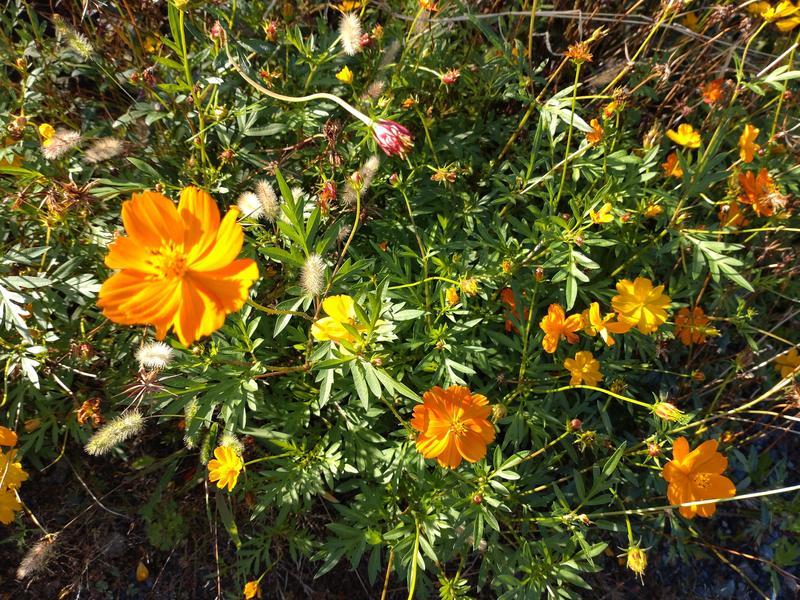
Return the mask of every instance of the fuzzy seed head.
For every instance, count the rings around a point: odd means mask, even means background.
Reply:
[[[259,180],[255,186],[255,193],[261,206],[263,211],[263,215],[268,221],[273,222],[277,219],[280,213],[280,205],[277,197],[270,183],[265,180]]]
[[[192,398],[186,405],[184,409],[186,433],[184,437],[184,442],[187,449],[191,450],[196,448],[199,435],[201,429],[197,429],[193,435],[188,434],[192,425],[192,421],[195,419],[199,409],[199,404],[196,398]]]
[[[359,17],[354,13],[345,13],[342,17],[339,28],[340,37],[343,51],[348,55],[352,56],[360,52],[362,48],[361,44],[362,28]]]
[[[171,362],[174,353],[172,348],[165,343],[158,341],[154,341],[146,344],[137,350],[135,356],[141,368],[145,369],[160,370],[166,367]]]
[[[240,194],[237,204],[242,216],[256,220],[264,215],[264,210],[257,194],[247,191]]]
[[[42,153],[47,160],[57,160],[80,143],[81,138],[79,133],[74,131],[63,129],[57,129],[52,137],[46,140],[42,144]]]
[[[22,581],[28,578],[44,568],[48,562],[52,557],[54,544],[56,540],[56,535],[46,535],[32,546],[25,555],[19,565],[16,572],[16,580]]]
[[[87,163],[94,164],[109,160],[123,153],[125,149],[124,142],[115,138],[109,137],[97,139],[86,151],[84,156]]]
[[[244,445],[238,437],[232,433],[228,432],[224,432],[219,441],[219,446],[223,447],[227,447],[232,449],[240,456],[242,456],[244,452]]]
[[[90,438],[85,447],[86,452],[91,455],[98,456],[106,454],[123,442],[136,435],[144,428],[144,418],[139,411],[135,410],[123,414],[114,419],[101,428]]]
[[[323,290],[325,282],[325,264],[321,257],[315,254],[311,254],[306,260],[302,268],[300,280],[301,287],[305,293],[311,296],[318,296]]]

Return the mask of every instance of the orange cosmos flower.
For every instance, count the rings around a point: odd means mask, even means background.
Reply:
[[[762,147],[754,142],[760,131],[759,129],[748,123],[745,126],[739,139],[740,158],[743,162],[748,163],[752,162],[754,158],[754,154]]]
[[[510,310],[513,317],[517,319],[519,318],[513,290],[507,287],[502,289],[500,292],[500,299]],[[517,333],[517,329],[514,325],[511,319],[505,319],[505,331],[509,332],[513,331]],[[529,314],[529,310],[526,306],[524,310],[524,317],[527,321]]]
[[[684,173],[680,165],[677,154],[676,152],[671,152],[667,157],[665,162],[661,164],[662,169],[667,177],[674,177],[678,178],[682,177]]]
[[[0,446],[7,446],[12,447],[16,445],[18,440],[17,436],[15,432],[3,426],[0,426]]]
[[[800,357],[797,348],[792,348],[785,354],[775,359],[775,367],[779,372],[782,378],[789,377],[792,373],[800,364]]]
[[[588,309],[582,313],[583,326],[584,332],[588,335],[594,336],[599,334],[608,347],[615,344],[615,340],[610,333],[622,334],[627,332],[632,328],[632,324],[621,322],[612,322],[611,319],[615,316],[614,313],[610,313],[603,317],[601,313],[599,303],[593,302]]]
[[[712,328],[707,327],[709,320],[701,307],[694,307],[691,311],[685,307],[680,309],[675,318],[675,334],[685,346],[689,346],[693,344],[701,344],[705,342],[709,334],[713,335],[717,332]]]
[[[686,438],[682,437],[675,440],[673,447],[673,460],[666,464],[661,475],[669,484],[667,493],[669,502],[675,505],[690,502],[733,497],[736,493],[735,486],[731,480],[721,474],[727,469],[728,460],[717,450],[718,443],[714,440],[708,440],[692,451]],[[714,503],[699,505],[679,507],[680,514],[689,519],[696,516],[711,517],[717,508]]]
[[[221,221],[218,208],[209,194],[194,187],[187,187],[181,192],[178,207],[157,191],[133,194],[132,199],[122,204],[122,220],[128,236],[118,236],[111,245],[104,264],[118,272],[105,281],[99,293],[98,305],[109,320],[126,325],[154,325],[157,339],[162,339],[172,327],[180,340],[186,347],[196,340],[212,333],[221,327],[227,314],[238,311],[246,301],[249,288],[258,277],[258,267],[252,259],[237,259],[243,243],[243,231],[237,220],[240,211],[233,206]]]
[[[589,123],[593,131],[586,133],[586,139],[591,145],[595,145],[599,143],[603,138],[604,134],[604,130],[597,119],[593,118]]]
[[[564,309],[558,304],[551,304],[548,309],[548,314],[540,321],[540,327],[545,333],[542,343],[543,349],[549,353],[555,353],[559,342],[562,337],[566,339],[570,343],[574,343],[578,341],[578,337],[574,332],[580,330],[583,326],[583,320],[580,314],[575,314],[565,318]]]
[[[701,138],[699,132],[695,131],[691,125],[683,123],[679,125],[677,131],[672,130],[668,130],[666,134],[668,138],[678,145],[693,149],[699,148],[701,142]]]
[[[702,98],[704,103],[712,106],[718,102],[722,98],[724,79],[720,78],[707,83],[702,90]]]
[[[732,227],[736,228],[746,226],[750,224],[749,220],[745,216],[740,209],[739,203],[736,200],[723,204],[718,212],[718,219],[723,227]]]
[[[626,279],[621,280],[615,285],[619,295],[612,297],[612,307],[619,315],[619,321],[637,327],[642,334],[654,333],[666,320],[667,316],[666,310],[671,301],[670,297],[663,294],[664,285],[653,286],[651,279],[638,277],[632,282]]]
[[[756,176],[752,170],[739,174],[739,183],[742,189],[743,194],[738,199],[743,203],[751,205],[755,213],[759,216],[771,216],[774,212],[774,207],[772,197],[778,190],[774,183],[766,168],[762,168]]]
[[[571,373],[570,385],[579,385],[585,382],[588,385],[595,386],[601,381],[603,377],[600,371],[600,363],[596,360],[591,352],[585,351],[578,351],[574,358],[567,358],[562,365]]]
[[[445,390],[437,386],[423,394],[423,404],[415,406],[411,426],[420,432],[416,440],[416,448],[426,458],[435,458],[442,467],[455,469],[463,459],[473,463],[481,459],[486,455],[487,447],[495,438],[495,429],[488,419],[493,409],[484,395],[472,394],[468,388],[460,386],[452,386]]]

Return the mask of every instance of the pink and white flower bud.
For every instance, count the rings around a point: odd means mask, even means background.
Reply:
[[[389,156],[397,155],[404,159],[409,151],[413,148],[413,137],[408,129],[396,122],[389,120],[380,120],[372,124],[372,132],[375,140],[380,148]]]

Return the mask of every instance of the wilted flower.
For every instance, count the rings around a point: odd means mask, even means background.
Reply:
[[[644,214],[645,218],[654,218],[663,213],[663,208],[661,205],[653,203],[649,203],[645,209]]]
[[[733,497],[736,493],[736,488],[731,480],[722,475],[728,464],[727,458],[717,451],[717,440],[708,440],[691,452],[687,438],[681,437],[673,442],[673,459],[663,467],[662,476],[669,483],[667,494],[669,502],[674,505],[692,502]],[[698,515],[704,517],[711,517],[717,508],[715,503],[697,505],[681,506],[679,510],[684,517],[691,519]]]
[[[413,146],[413,137],[408,129],[396,122],[389,120],[380,120],[372,123],[372,130],[373,136],[379,147],[389,156],[397,155],[404,159]]]
[[[589,46],[587,42],[577,42],[577,43],[570,45],[565,55],[570,60],[575,64],[579,65],[585,62],[591,62],[593,58],[592,54],[589,51]]]
[[[456,68],[452,68],[441,74],[440,78],[442,83],[446,85],[450,85],[454,83],[459,79],[460,75],[460,70]]]
[[[487,446],[495,437],[495,430],[489,419],[492,409],[484,395],[472,394],[468,388],[460,386],[452,386],[445,390],[437,386],[423,394],[423,403],[414,407],[414,415],[410,425],[420,433],[416,440],[416,448],[426,458],[435,458],[442,467],[453,469],[459,466],[463,459],[474,463],[486,456]]]
[[[626,564],[627,568],[634,572],[637,576],[642,577],[647,565],[647,559],[645,550],[634,544],[629,547],[626,551],[627,559]]]
[[[164,342],[156,341],[152,341],[144,345],[137,350],[135,356],[141,368],[159,370],[164,369],[171,362],[174,353],[172,348]]]
[[[749,220],[745,216],[741,210],[739,204],[736,200],[721,205],[717,215],[722,227],[732,227],[736,228],[746,226],[750,224]]]
[[[361,45],[362,29],[361,22],[357,14],[349,12],[342,15],[339,28],[340,38],[343,50],[346,54],[351,56],[361,51],[362,47]]]
[[[464,278],[459,281],[460,288],[462,292],[469,296],[475,296],[478,292],[479,288],[477,279],[471,277],[469,278]]]
[[[104,420],[100,407],[100,398],[91,398],[84,401],[80,407],[76,410],[78,423],[82,425],[87,421],[91,422],[92,427],[98,427]]]
[[[259,581],[255,580],[246,583],[244,587],[243,592],[245,600],[252,600],[256,598],[262,598],[262,591],[260,586]]]
[[[139,411],[134,410],[123,414],[112,420],[92,435],[85,447],[86,452],[92,455],[102,455],[108,453],[121,443],[138,434],[144,426],[144,418]]]
[[[315,254],[311,254],[304,263],[301,272],[300,283],[301,287],[306,294],[313,296],[319,295],[323,290],[325,283],[325,266],[324,262],[320,256]]]
[[[448,305],[452,306],[456,305],[460,301],[460,297],[458,291],[458,289],[454,287],[446,288],[445,294]]]

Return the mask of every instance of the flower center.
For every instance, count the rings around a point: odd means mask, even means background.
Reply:
[[[449,429],[450,432],[457,436],[461,436],[465,434],[467,429],[466,426],[457,418],[452,420]]]
[[[157,251],[153,251],[152,256],[149,260],[150,264],[159,272],[158,279],[174,279],[181,278],[187,269],[187,259],[182,245],[173,245],[171,242],[163,246]]]
[[[699,473],[694,475],[693,479],[693,483],[699,488],[703,489],[709,486],[711,479],[709,474],[705,473]]]

